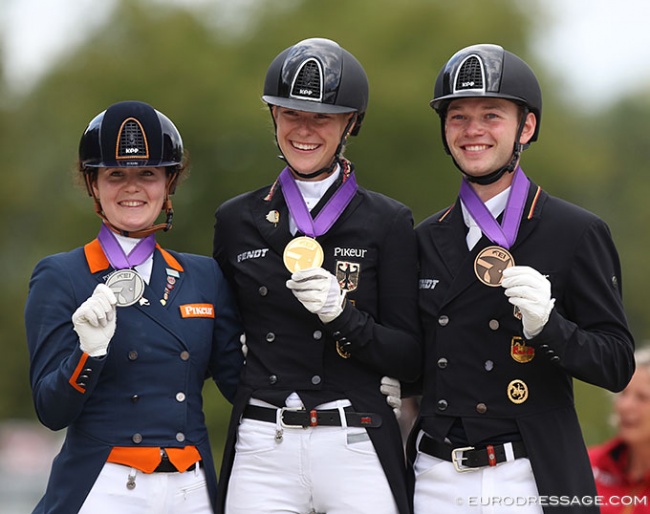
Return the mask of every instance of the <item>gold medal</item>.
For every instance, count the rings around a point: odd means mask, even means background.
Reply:
[[[515,379],[508,384],[507,391],[508,398],[512,403],[519,404],[523,403],[527,400],[528,396],[528,389],[527,385],[523,381],[519,379]]]
[[[319,267],[323,264],[324,256],[323,249],[315,239],[305,236],[301,236],[290,241],[285,248],[283,255],[283,261],[287,269],[292,273],[297,271],[314,267]]]
[[[503,278],[503,271],[507,268],[514,266],[514,260],[511,254],[505,248],[498,246],[491,246],[482,250],[477,256],[474,263],[474,270],[477,277],[483,284],[492,287],[499,287]]]
[[[511,341],[511,357],[517,362],[522,363],[526,363],[532,361],[535,356],[535,348],[527,344],[525,339],[520,336],[514,336]]]
[[[113,291],[117,299],[117,307],[127,307],[136,303],[142,298],[145,287],[144,279],[135,271],[131,269],[123,269],[116,271],[109,275],[106,281],[106,285]]]

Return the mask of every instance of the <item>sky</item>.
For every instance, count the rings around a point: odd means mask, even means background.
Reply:
[[[626,94],[644,86],[650,78],[650,0],[518,0],[521,7],[539,2],[550,14],[549,20],[541,20],[532,37],[531,51],[555,76],[566,97],[578,106],[588,110],[596,106],[605,105],[611,94]],[[19,92],[28,88],[67,50],[83,42],[86,35],[99,25],[115,4],[115,0],[0,0],[0,39],[2,39],[6,76],[12,89]],[[208,2],[233,6],[235,0],[166,0],[188,5]],[[257,0],[236,0],[236,5],[245,7]]]

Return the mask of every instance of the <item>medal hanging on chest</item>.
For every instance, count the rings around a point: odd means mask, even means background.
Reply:
[[[460,197],[465,206],[476,222],[485,236],[495,244],[480,251],[474,262],[474,270],[477,277],[482,283],[491,287],[497,287],[501,284],[503,271],[507,268],[515,265],[514,258],[508,250],[516,239],[529,189],[530,183],[520,167],[517,167],[504,213],[501,226],[497,221],[474,190],[465,179],[461,182]]]
[[[358,187],[353,171],[344,176],[344,182],[313,219],[288,167],[282,171],[279,177],[285,201],[299,231],[305,235],[294,238],[286,246],[283,255],[283,261],[287,269],[292,273],[304,269],[321,266],[324,259],[323,250],[315,237],[325,234],[336,221],[355,195]]]
[[[133,268],[145,262],[152,254],[155,248],[156,242],[153,234],[139,241],[135,247],[126,255],[119,242],[111,230],[103,224],[98,235],[98,239],[105,254],[115,271],[108,276],[105,284],[115,293],[118,307],[127,307],[139,302],[144,293],[145,283],[143,279]]]

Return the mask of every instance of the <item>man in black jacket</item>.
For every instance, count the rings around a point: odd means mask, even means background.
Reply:
[[[628,329],[621,298],[621,272],[618,256],[607,225],[592,213],[549,195],[527,177],[520,166],[521,151],[538,138],[542,106],[541,91],[534,73],[524,61],[497,45],[480,44],[459,50],[439,72],[431,105],[441,118],[443,145],[462,175],[459,198],[452,206],[431,216],[416,228],[420,256],[419,307],[425,336],[425,367],[421,414],[411,435],[409,450],[415,476],[414,514],[482,511],[468,507],[487,507],[496,512],[547,512],[554,506],[563,506],[562,512],[598,512],[595,487],[574,406],[572,382],[573,377],[615,391],[623,389],[634,371],[633,340]]]

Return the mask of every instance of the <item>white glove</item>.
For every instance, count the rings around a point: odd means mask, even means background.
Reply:
[[[397,419],[400,419],[402,402],[401,397],[401,385],[398,379],[384,376],[381,380],[380,385],[380,392],[386,396],[386,401],[393,411]]]
[[[318,315],[322,322],[327,323],[332,321],[340,315],[343,309],[343,301],[345,297],[345,291],[342,291],[335,276],[328,271],[322,268],[310,268],[302,270],[296,271],[286,283],[287,286],[308,311]]]
[[[117,300],[112,290],[106,284],[98,284],[93,293],[74,313],[72,319],[75,331],[78,335],[81,349],[92,357],[98,357],[106,355],[109,343],[114,334],[116,326],[116,306]]]
[[[247,334],[243,333],[240,336],[241,350],[244,357],[245,358],[246,358],[248,353],[248,349],[246,335]]]
[[[548,320],[556,299],[551,299],[551,285],[548,279],[533,268],[526,266],[514,266],[503,270],[503,279],[501,284],[505,289],[505,295],[509,298],[509,302],[520,309],[522,317],[524,338],[531,339],[541,332]]]

